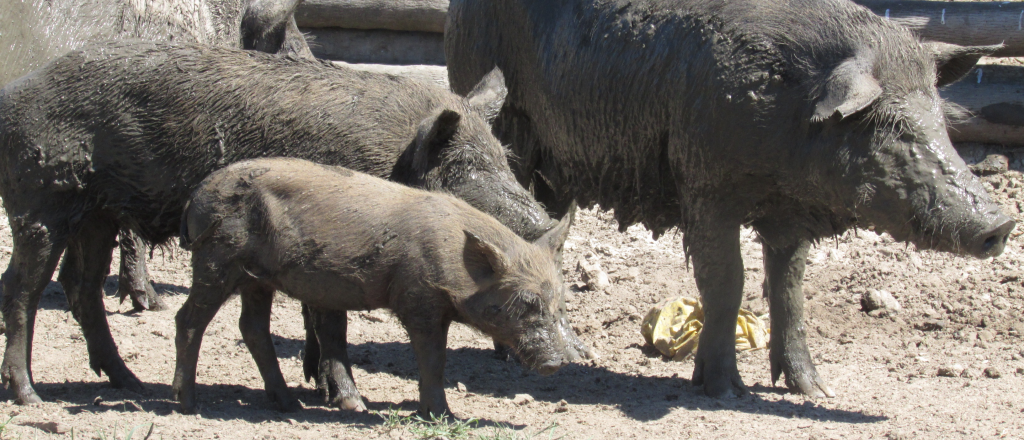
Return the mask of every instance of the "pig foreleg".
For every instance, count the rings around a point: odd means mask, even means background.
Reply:
[[[742,298],[744,276],[739,237],[740,222],[724,216],[706,215],[687,228],[684,234],[685,247],[692,261],[697,285],[701,295],[704,309],[704,326],[700,335],[693,376],[693,385],[703,385],[705,394],[712,397],[737,396],[747,392],[737,370],[735,344],[735,326]]]
[[[120,232],[120,267],[118,279],[118,299],[123,302],[126,297],[130,297],[135,311],[146,310],[158,311],[166,309],[158,298],[149,277],[147,267],[146,248],[148,247],[146,241],[129,229],[123,228]]]
[[[766,278],[764,286],[765,294],[769,301],[771,322],[770,359],[773,384],[784,372],[786,384],[791,391],[805,394],[816,397],[834,397],[835,393],[819,375],[812,361],[806,342],[806,333],[803,315],[804,298],[802,288],[806,260],[810,246],[810,241],[803,240],[796,244],[784,247],[772,247],[765,243],[763,249]]]
[[[310,307],[310,316],[315,332],[315,337],[319,344],[320,355],[317,384],[318,388],[328,404],[335,405],[345,410],[366,411],[366,407],[353,379],[350,360],[347,351],[347,312],[328,310]]]
[[[418,411],[420,416],[428,419],[432,416],[446,416],[451,413],[447,403],[444,388],[444,370],[446,362],[446,351],[447,337],[450,321],[441,319],[442,313],[433,314],[423,310],[422,315],[437,316],[428,322],[422,322],[422,318],[416,318],[416,325],[411,327],[405,319],[403,322],[409,334],[411,343],[415,352],[420,374],[419,389],[420,399]]]

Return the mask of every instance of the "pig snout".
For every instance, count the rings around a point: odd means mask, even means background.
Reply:
[[[1000,213],[991,224],[995,225],[976,236],[975,238],[967,243],[967,249],[970,254],[979,258],[994,257],[1000,255],[1003,251],[1010,234],[1015,226],[1015,221]]]
[[[543,376],[547,376],[555,373],[562,367],[568,364],[565,360],[558,360],[556,361],[552,360],[539,365],[536,368],[537,372]]]

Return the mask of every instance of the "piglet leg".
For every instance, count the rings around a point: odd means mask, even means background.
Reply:
[[[784,372],[786,384],[791,391],[815,397],[834,397],[835,393],[827,383],[819,375],[812,361],[806,342],[806,333],[803,316],[804,299],[802,285],[807,255],[810,247],[810,242],[805,239],[796,244],[777,248],[764,244],[763,251],[766,276],[764,288],[769,301],[771,321],[770,360],[773,384]]]
[[[182,413],[194,413],[196,409],[196,393],[195,388],[197,364],[203,336],[207,327],[227,297],[224,293],[224,286],[214,286],[193,282],[188,298],[176,315],[176,365],[172,388],[173,396],[179,402]]]
[[[270,331],[271,312],[274,289],[258,283],[252,283],[241,288],[241,300],[242,310],[239,325],[243,338],[260,372],[265,384],[265,391],[278,410],[285,412],[298,411],[302,407],[289,391],[280,369]]]
[[[409,335],[416,356],[420,374],[419,390],[420,394],[419,415],[425,418],[433,416],[446,416],[450,414],[444,391],[444,370],[446,362],[446,349],[449,321],[433,321],[429,323],[418,322],[413,327],[403,320]],[[427,317],[431,315],[424,313]]]

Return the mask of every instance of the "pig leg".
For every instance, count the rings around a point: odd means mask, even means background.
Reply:
[[[120,232],[120,267],[118,281],[118,296],[121,302],[127,297],[131,298],[134,310],[138,311],[145,310],[159,311],[165,309],[158,297],[150,281],[146,264],[147,260],[145,250],[148,244],[140,236],[127,228],[123,228]]]
[[[315,336],[319,343],[321,352],[319,369],[318,388],[329,404],[335,405],[345,410],[366,411],[366,407],[353,379],[350,360],[347,353],[347,312],[315,308],[311,308],[310,312],[315,330]]]
[[[702,385],[706,395],[713,397],[737,396],[746,392],[737,368],[735,346],[735,327],[742,296],[744,278],[739,236],[740,222],[724,216],[704,215],[684,232],[684,243],[692,260],[696,282],[702,298],[705,319],[699,342],[692,381],[694,385]]]
[[[83,220],[79,230],[69,242],[58,278],[64,289],[72,314],[79,323],[86,341],[92,369],[98,374],[106,373],[115,388],[122,388],[141,393],[144,388],[141,382],[126,366],[119,354],[108,325],[103,298],[102,286],[109,271],[112,254],[118,229],[115,221],[108,215],[101,213],[93,213]]]
[[[67,242],[68,227],[61,221],[36,221],[30,216],[20,215],[8,205],[8,213],[12,229],[13,247],[9,266],[0,279],[3,295],[1,309],[6,326],[5,332],[7,341],[0,376],[7,389],[14,391],[16,404],[30,404],[43,402],[32,387],[31,366],[31,354],[34,331],[34,321],[41,294],[49,282]]]
[[[241,295],[242,314],[238,323],[244,340],[260,372],[265,384],[265,391],[278,410],[284,412],[292,412],[301,409],[301,405],[290,393],[280,369],[270,331],[270,325],[272,302],[274,293],[273,289],[260,283],[251,283],[242,288]]]
[[[179,402],[182,413],[194,413],[196,409],[196,393],[195,388],[197,364],[203,336],[208,325],[212,320],[221,306],[233,290],[219,285],[211,285],[194,281],[187,299],[176,315],[176,365],[172,388],[173,397]]]
[[[446,416],[450,414],[444,391],[444,370],[446,362],[446,353],[447,337],[450,321],[442,321],[436,318],[424,323],[422,316],[443,316],[441,312],[431,314],[431,311],[420,310],[420,317],[402,321],[408,332],[416,357],[420,375],[419,389],[420,399],[418,413],[421,417],[428,418],[432,416]],[[406,323],[416,322],[417,326],[411,326]]]
[[[301,309],[305,332],[305,344],[303,362],[303,370],[305,379],[308,383],[312,379],[318,380],[318,389],[320,380],[319,369],[321,355],[320,345],[317,339],[314,323],[310,314],[310,307],[303,302]]]
[[[835,393],[819,375],[812,361],[806,343],[806,336],[803,315],[804,297],[802,291],[803,277],[810,241],[802,239],[798,244],[777,248],[764,244],[763,251],[766,276],[764,288],[769,301],[771,321],[770,360],[773,383],[784,373],[786,386],[792,391],[816,397],[834,397]]]

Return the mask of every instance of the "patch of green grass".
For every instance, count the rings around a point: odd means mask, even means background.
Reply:
[[[4,438],[4,434],[9,423],[11,423],[15,417],[16,416],[11,416],[8,420],[0,424],[0,439]]]
[[[383,428],[386,432],[396,429],[404,429],[420,440],[430,440],[442,438],[449,440],[539,440],[543,438],[549,440],[561,440],[564,436],[554,437],[555,431],[558,425],[553,422],[542,429],[532,434],[516,430],[508,425],[500,423],[486,428],[478,428],[479,419],[460,420],[450,417],[432,416],[427,420],[414,413],[407,416],[401,416],[395,408],[390,407],[385,411],[370,411],[383,419]]]
[[[145,423],[139,424],[132,427],[125,431],[123,435],[118,436],[119,430],[119,426],[115,423],[112,434],[109,438],[106,433],[102,431],[97,431],[97,437],[101,440],[148,440],[151,436],[155,427],[155,423],[149,423],[148,429],[144,428],[141,430],[138,429],[146,424]],[[139,438],[134,437],[137,433],[141,435],[144,431],[145,435]],[[75,439],[75,434],[73,429],[71,435],[73,440]]]

